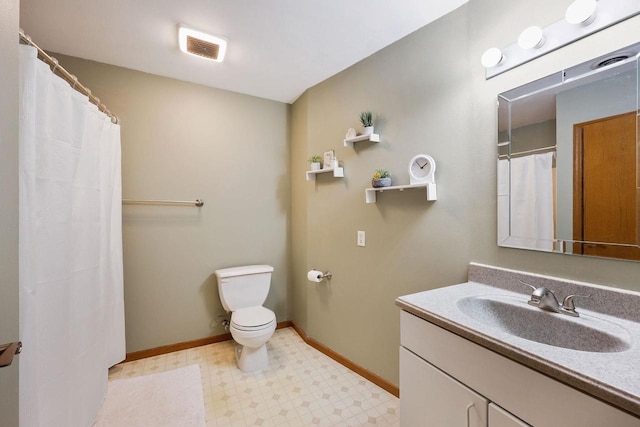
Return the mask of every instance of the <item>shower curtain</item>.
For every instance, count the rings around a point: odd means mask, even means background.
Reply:
[[[510,236],[510,244],[517,247],[529,248],[545,251],[552,251],[554,238],[553,198],[553,179],[552,168],[554,152],[513,158],[509,160],[498,160],[498,236],[501,242]]]
[[[52,73],[47,65],[38,59],[35,47],[20,45],[20,163],[19,188],[20,302],[20,337],[24,347],[20,360],[20,426],[92,426],[106,393],[108,368],[125,358],[121,209],[120,128],[66,82]]]

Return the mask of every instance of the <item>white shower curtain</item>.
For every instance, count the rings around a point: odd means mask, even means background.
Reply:
[[[498,161],[498,236],[500,240],[509,237],[509,246],[513,246],[548,251],[553,251],[554,230],[553,207],[553,183],[552,166],[554,153],[538,154]],[[509,223],[509,230],[504,226]]]
[[[503,159],[497,161],[497,216],[498,222],[497,226],[498,236],[498,244],[505,244],[505,241],[510,237],[510,214],[509,191],[510,185],[509,164],[509,160]]]
[[[125,358],[122,259],[120,147],[120,129],[83,96],[50,71],[49,67],[37,58],[36,48],[20,45],[20,175],[19,179],[20,237],[20,338],[24,346],[20,362],[20,425],[27,427],[42,426],[91,426],[106,394],[108,367]]]

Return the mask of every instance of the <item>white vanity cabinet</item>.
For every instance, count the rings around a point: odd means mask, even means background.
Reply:
[[[640,419],[525,366],[485,348],[405,311],[401,311],[400,387],[400,414],[402,427],[457,426],[521,427],[525,426],[542,427],[601,427],[605,426],[626,427],[640,427]]]
[[[527,427],[528,425],[484,397],[404,348],[400,348],[400,370],[402,391],[400,405],[402,427],[455,426],[482,427]]]

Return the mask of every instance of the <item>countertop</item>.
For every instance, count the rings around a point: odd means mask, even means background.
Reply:
[[[472,281],[460,284],[399,297],[395,302],[400,308],[425,320],[532,369],[639,417],[640,413],[640,325],[637,321],[589,310],[578,308],[582,320],[589,323],[589,319],[614,323],[626,330],[631,347],[624,351],[609,353],[587,352],[552,346],[521,338],[473,318],[459,309],[457,302],[467,297],[499,295],[511,298],[521,299],[524,306],[536,310],[540,309],[526,305],[531,294],[515,292],[498,285],[490,285]],[[616,291],[596,287],[597,294]],[[554,283],[554,291],[558,294],[559,283]],[[562,314],[544,312],[550,316],[557,316]],[[583,291],[585,284],[576,282]],[[563,296],[568,293],[559,292]]]

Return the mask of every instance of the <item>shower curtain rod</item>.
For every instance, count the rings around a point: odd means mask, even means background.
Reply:
[[[498,155],[498,158],[505,158],[524,155],[550,150],[555,150],[557,149],[557,145],[552,145],[554,146],[543,147],[535,149],[527,150],[519,152],[515,152],[510,154],[504,154]]]
[[[85,95],[89,98],[89,101],[97,106],[99,110],[111,118],[112,123],[117,124],[118,122],[118,117],[109,111],[104,104],[100,103],[100,99],[91,94],[91,90],[81,84],[76,76],[70,73],[60,65],[57,59],[49,55],[34,42],[32,40],[30,36],[26,35],[21,28],[19,31],[19,41],[24,44],[32,46],[36,48],[38,52],[38,57],[43,61],[49,65],[54,73],[58,72],[61,77],[71,85],[76,90]]]

